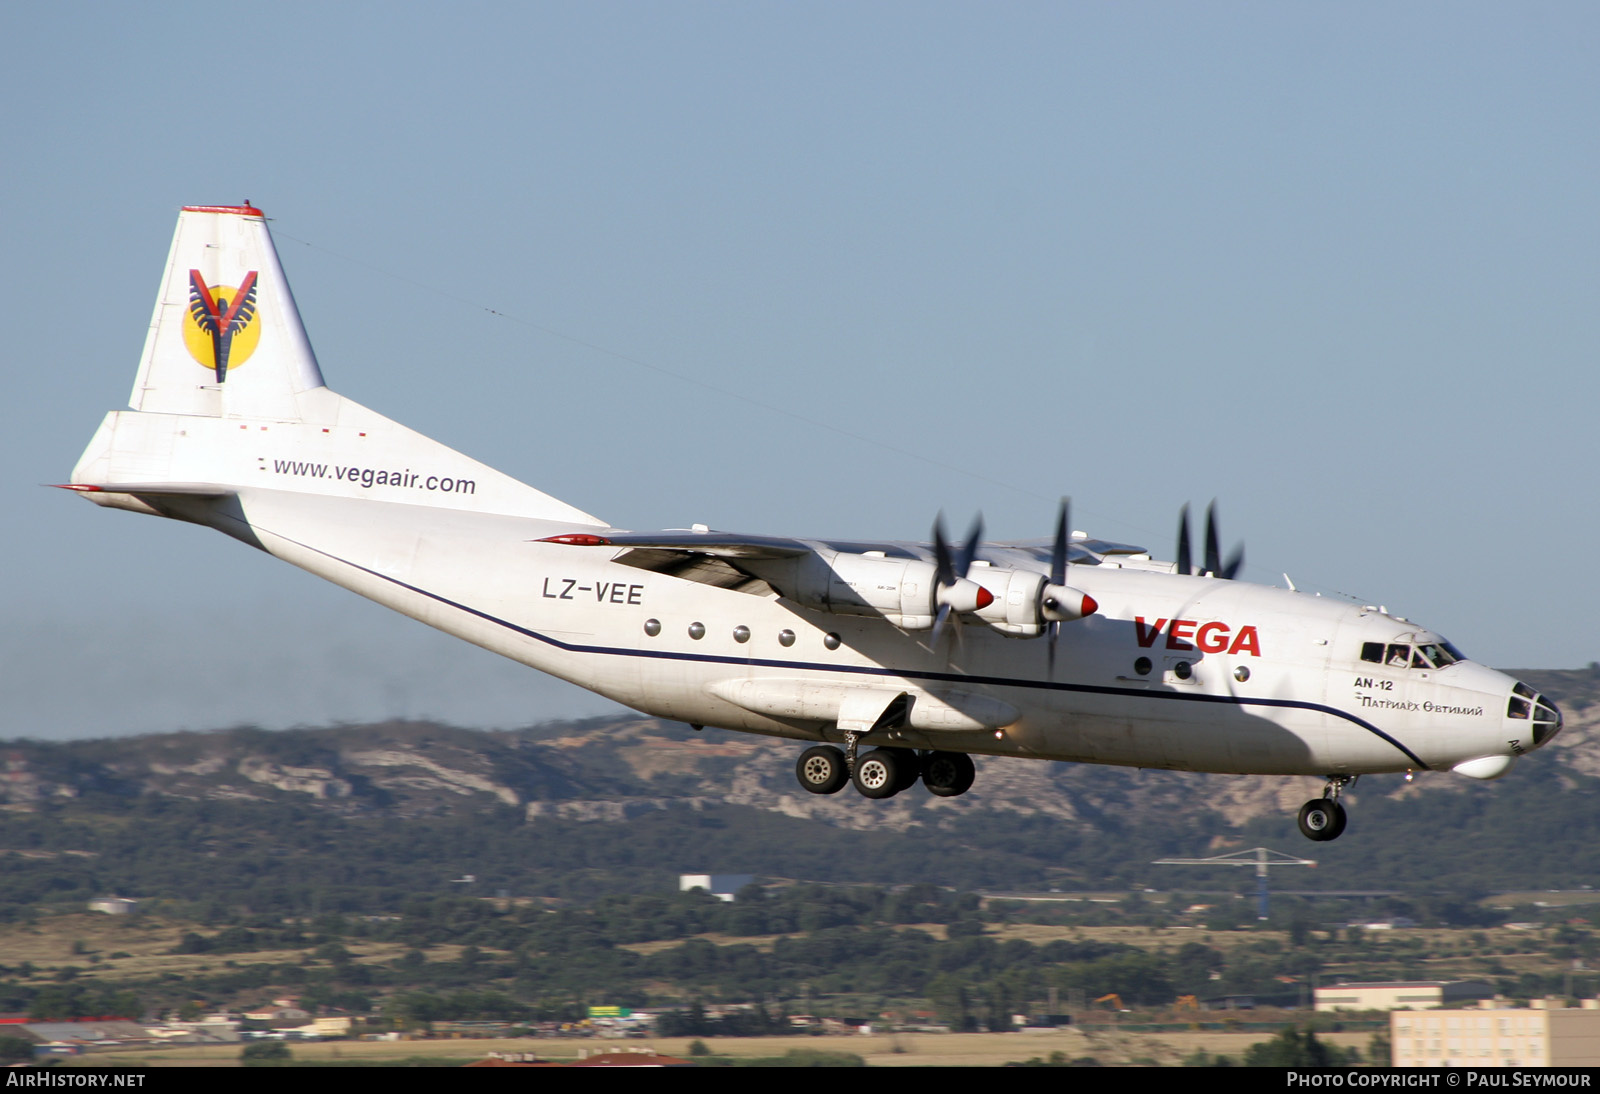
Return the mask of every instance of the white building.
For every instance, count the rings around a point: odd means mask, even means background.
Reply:
[[[1413,982],[1372,982],[1340,983],[1315,989],[1315,1008],[1317,1012],[1376,1010],[1429,1009],[1453,1005],[1461,1006],[1494,997],[1494,986],[1484,981]]]
[[[1584,1000],[1581,1008],[1567,1008],[1558,1000],[1535,1000],[1528,1009],[1510,1008],[1491,1002],[1474,1009],[1414,1011],[1396,1011],[1391,1014],[1391,1063],[1397,1067],[1455,1067],[1600,1066],[1600,1000]]]
[[[704,874],[700,875],[679,875],[680,891],[687,891],[697,888],[704,889],[724,902],[732,902],[737,892],[754,881],[753,875],[723,875]]]
[[[135,911],[138,901],[133,899],[113,896],[92,899],[88,904],[89,910],[115,915],[125,915]]]

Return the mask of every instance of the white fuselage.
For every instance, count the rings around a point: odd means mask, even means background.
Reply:
[[[644,712],[689,722],[805,740],[839,740],[839,709],[854,696],[906,692],[914,713],[908,725],[874,735],[905,746],[986,754],[1214,772],[1329,775],[1445,768],[1486,756],[1514,756],[1535,747],[1529,723],[1506,717],[1511,678],[1466,660],[1438,669],[1392,668],[1358,660],[1363,641],[1390,642],[1419,628],[1376,611],[1277,588],[1106,564],[1072,566],[1071,583],[1098,601],[1098,614],[1063,627],[1052,678],[1044,640],[1011,638],[970,620],[949,629],[931,649],[929,631],[904,631],[879,619],[809,610],[780,597],[729,590],[617,563],[618,549],[537,542],[572,526],[550,521],[250,488],[225,501],[169,498],[163,509],[255,543],[275,555],[435,627]]]

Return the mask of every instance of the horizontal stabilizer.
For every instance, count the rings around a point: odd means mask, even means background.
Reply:
[[[59,488],[84,493],[115,493],[139,495],[184,496],[189,497],[220,498],[237,494],[237,488],[213,483],[189,483],[161,482],[157,483],[106,483],[102,484],[82,483],[52,484]]]

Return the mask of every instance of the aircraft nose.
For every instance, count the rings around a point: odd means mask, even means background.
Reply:
[[[1555,704],[1524,683],[1515,682],[1508,700],[1506,715],[1508,719],[1531,722],[1531,735],[1533,747],[1538,748],[1554,737],[1563,726],[1562,716]]]

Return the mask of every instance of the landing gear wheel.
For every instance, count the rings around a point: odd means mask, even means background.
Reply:
[[[801,786],[808,791],[818,794],[832,794],[838,792],[850,779],[843,752],[837,748],[829,745],[820,745],[808,749],[801,754],[796,765],[796,776]]]
[[[1345,809],[1336,799],[1330,803],[1335,816],[1335,822],[1328,834],[1324,837],[1325,841],[1331,841],[1337,839],[1344,832],[1347,821],[1347,814]]]
[[[871,799],[886,799],[898,794],[905,764],[897,749],[876,749],[857,759],[851,779],[857,789],[862,795]]]
[[[922,780],[929,792],[939,797],[953,797],[964,793],[972,786],[975,779],[975,767],[970,756],[964,753],[936,751],[924,757]]]
[[[921,777],[923,773],[922,757],[916,751],[907,749],[896,749],[895,754],[895,759],[901,771],[900,777],[897,781],[897,793],[910,789]]]
[[[1344,830],[1347,819],[1345,811],[1337,801],[1326,798],[1319,798],[1306,802],[1298,815],[1298,823],[1302,834],[1313,841],[1324,842],[1336,839]]]

